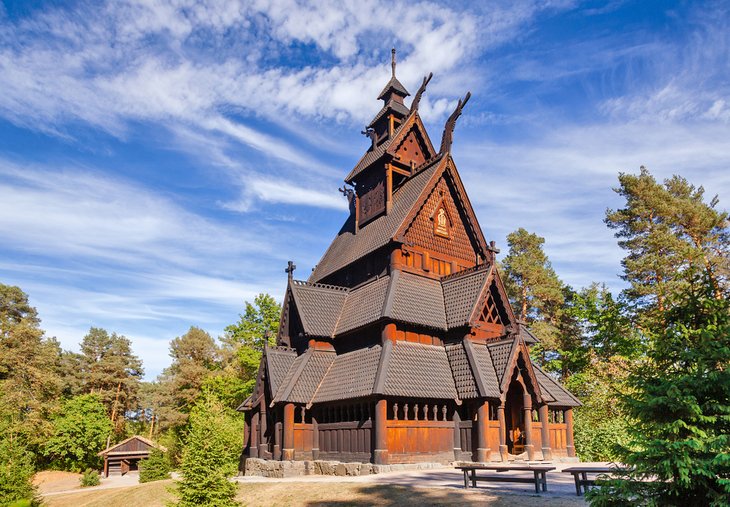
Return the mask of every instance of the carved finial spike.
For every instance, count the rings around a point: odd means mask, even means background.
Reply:
[[[453,136],[453,132],[456,121],[462,113],[463,108],[470,98],[472,93],[468,92],[467,93],[463,100],[459,99],[457,106],[446,122],[443,132],[441,146],[438,154],[443,154],[450,152]]]
[[[428,84],[433,76],[432,71],[429,75],[424,77],[421,85],[419,88],[411,105],[411,111],[417,111],[420,103],[421,98]]]
[[[392,75],[393,79],[395,77],[396,65],[396,49],[392,47],[391,54],[391,59]]]

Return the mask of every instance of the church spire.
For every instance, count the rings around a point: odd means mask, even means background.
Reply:
[[[391,54],[391,62],[392,74],[392,78],[395,78],[396,64],[396,49],[392,47]]]
[[[392,48],[391,53],[391,78],[379,95],[378,99],[383,99],[386,105],[392,101],[398,102],[402,104],[405,97],[409,96],[410,94],[396,77],[396,52],[395,48]]]

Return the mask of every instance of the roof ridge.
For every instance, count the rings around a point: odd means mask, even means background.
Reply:
[[[339,286],[330,284],[326,284],[315,282],[311,282],[303,280],[292,280],[292,284],[296,286],[307,287],[319,289],[335,290],[343,292],[349,292],[350,288],[343,286]]]

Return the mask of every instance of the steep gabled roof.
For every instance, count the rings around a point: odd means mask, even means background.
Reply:
[[[278,391],[272,403],[280,402],[309,403],[336,357],[336,352],[310,349],[296,358],[291,367],[284,382]]]
[[[381,215],[356,232],[354,230],[354,215],[350,216],[317,265],[309,278],[309,282],[318,282],[333,273],[370,253],[390,243],[396,233],[399,229],[418,197],[429,183],[436,172],[443,168],[443,162],[439,159],[428,164],[417,174],[409,179],[393,193],[393,205],[390,213]]]
[[[535,374],[529,354],[529,350],[522,339],[519,335],[511,340],[508,354],[504,354],[503,344],[487,345],[494,359],[495,369],[500,381],[500,392],[506,393],[520,354],[525,358],[525,368],[522,372],[533,386],[535,396],[539,403],[542,399],[539,383]],[[498,367],[494,351],[499,355],[499,365]]]
[[[368,128],[372,127],[378,120],[384,116],[389,112],[394,112],[402,116],[408,116],[410,112],[409,108],[402,103],[395,101],[391,100],[381,109],[371,121],[368,125]]]
[[[270,389],[273,397],[283,382],[290,368],[297,356],[296,350],[284,347],[276,347],[272,348],[266,347],[264,351],[265,362],[268,376]]]
[[[348,295],[348,289],[329,285],[317,284],[292,280],[289,286],[305,333],[310,336],[330,337],[334,335],[339,317]]]
[[[472,368],[468,357],[464,348],[464,341],[446,345],[445,347],[452,372],[456,388],[460,399],[469,399],[478,398],[480,394]]]
[[[462,271],[445,277],[442,282],[447,323],[449,328],[453,328],[469,324],[480,300],[480,295],[488,286],[491,279],[492,265],[482,264],[471,269]]]
[[[475,377],[476,383],[479,389],[480,394],[484,397],[494,397],[499,398],[501,393],[500,384],[497,377],[492,357],[487,346],[481,343],[475,343],[470,340],[464,340],[464,347],[471,364]]]

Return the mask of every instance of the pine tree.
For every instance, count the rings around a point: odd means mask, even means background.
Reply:
[[[702,278],[691,278],[685,272],[684,290],[667,298],[667,309],[661,317],[664,324],[653,328],[646,360],[630,374],[628,381],[632,394],[624,400],[626,411],[635,422],[631,427],[633,441],[631,446],[621,449],[621,457],[632,469],[624,478],[610,481],[589,496],[593,505],[667,505],[722,506],[730,504],[730,366],[730,304],[725,293],[721,299],[716,299],[716,285],[704,271]]]
[[[235,483],[229,480],[237,471],[238,457],[240,450],[240,440],[243,430],[243,419],[232,410],[225,407],[212,395],[204,394],[190,414],[189,429],[183,454],[181,468],[182,480],[177,484],[178,507],[208,506],[213,507],[234,507],[240,505],[235,499],[237,489]]]
[[[679,176],[674,176],[660,185],[643,165],[638,175],[620,173],[618,188],[613,189],[626,200],[625,208],[607,211],[605,223],[616,232],[620,246],[629,252],[623,261],[624,273],[623,278],[631,284],[626,293],[630,301],[637,307],[638,315],[651,321],[666,310],[668,298],[686,289],[687,280],[683,273],[701,267],[710,281],[716,298],[727,288],[730,259],[728,214],[717,209],[718,199],[716,195],[708,204],[704,202],[704,189],[695,187]],[[640,319],[638,324],[643,327],[648,325]]]

